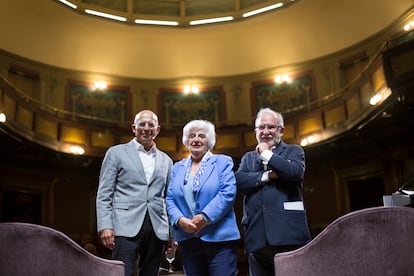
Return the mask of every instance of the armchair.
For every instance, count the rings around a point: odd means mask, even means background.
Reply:
[[[404,276],[413,275],[414,267],[414,208],[406,207],[374,207],[353,212],[340,217],[330,224],[308,244],[298,249],[293,251],[276,254],[274,258],[276,276],[313,276],[332,275],[339,276],[343,275],[362,276],[387,275]]]
[[[103,276],[124,276],[124,264],[120,261],[103,259],[90,253],[64,234],[51,228],[39,225],[24,223],[12,222],[14,223],[0,223],[0,275],[5,276],[47,275],[58,276]]]

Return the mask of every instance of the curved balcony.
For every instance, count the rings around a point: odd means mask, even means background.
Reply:
[[[304,146],[311,146],[331,141],[350,131],[363,128],[378,116],[386,116],[388,108],[398,101],[406,100],[411,97],[406,93],[404,87],[411,84],[414,66],[406,62],[407,58],[412,57],[414,51],[413,40],[396,45],[396,39],[384,44],[362,73],[351,83],[345,88],[340,91],[334,92],[325,97],[310,102],[306,105],[297,106],[283,111],[286,118],[285,141],[300,144]],[[18,89],[3,76],[0,76],[0,112],[6,115],[6,121],[0,125],[0,130],[14,137],[27,139],[55,151],[73,154],[77,154],[76,147],[82,147],[86,156],[102,156],[108,147],[115,144],[129,141],[132,137],[129,122],[105,120],[94,117],[74,113],[44,104],[29,97]],[[230,154],[235,157],[239,157],[256,144],[252,125],[226,125],[218,122],[217,126],[218,140],[216,146],[217,151]],[[167,152],[175,161],[181,158],[187,153],[181,144],[181,128],[170,125],[166,122],[160,122],[164,126],[157,140],[158,147]],[[370,99],[376,95],[380,98],[376,104],[370,104]]]

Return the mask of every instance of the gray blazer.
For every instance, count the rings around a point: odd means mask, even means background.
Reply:
[[[99,178],[99,184],[96,201],[97,219],[97,229],[98,233],[105,229],[113,229],[116,236],[120,236],[131,237],[136,236],[141,228],[146,212],[148,211],[153,228],[158,238],[162,240],[168,240],[169,236],[169,226],[165,200],[166,186],[169,181],[170,172],[172,168],[172,161],[170,157],[160,150],[156,150],[155,170],[151,180],[148,184],[145,176],[144,169],[135,145],[132,139],[129,143],[112,146],[107,151],[104,157]]]

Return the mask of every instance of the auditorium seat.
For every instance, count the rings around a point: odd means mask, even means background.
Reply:
[[[414,275],[414,208],[406,207],[373,207],[352,212],[337,219],[330,224],[308,244],[298,249],[293,251],[276,254],[274,258],[276,276],[319,276],[330,275],[375,276],[379,275],[402,276]]]
[[[39,276],[76,276],[124,276],[124,265],[122,261],[109,260],[98,257],[87,251],[66,235],[61,232],[51,228],[39,225],[26,223],[10,222],[12,223],[0,223],[0,275],[5,276],[24,276],[28,275]]]

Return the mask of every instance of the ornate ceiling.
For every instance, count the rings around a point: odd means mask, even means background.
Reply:
[[[60,0],[53,0],[64,5],[70,5],[73,10],[82,14],[87,10],[92,10],[121,17],[126,19],[125,23],[130,24],[134,24],[134,19],[157,20],[165,20],[177,22],[179,27],[189,27],[191,21],[203,19],[225,17],[229,16],[233,17],[233,22],[248,18],[243,16],[244,13],[259,9],[266,7],[273,7],[272,11],[283,8],[287,8],[300,0],[281,0],[277,1],[273,0],[162,0],[158,1],[150,0]]]
[[[201,76],[209,77],[233,76],[258,72],[315,59],[346,49],[374,35],[390,25],[406,13],[413,6],[413,0],[334,0],[307,0],[295,1],[294,5],[229,24],[210,24],[188,28],[160,27],[123,23],[86,15],[82,12],[76,12],[54,0],[3,0],[0,12],[0,33],[4,39],[0,39],[0,49],[44,64],[78,71],[145,79],[171,79]],[[82,8],[98,8],[96,3],[109,3],[112,7],[99,7],[106,13],[122,8],[127,10],[126,15],[130,19],[136,13],[153,13],[154,9],[167,14],[172,13],[167,9],[156,9],[154,2],[177,7],[178,1],[145,1],[131,0],[117,1],[77,0],[76,3]],[[193,0],[179,3],[186,7],[186,15],[203,11],[219,12],[218,4],[229,7],[230,0],[204,1]],[[262,5],[265,1],[253,1],[241,0],[236,2],[241,8],[248,3],[256,3]]]

